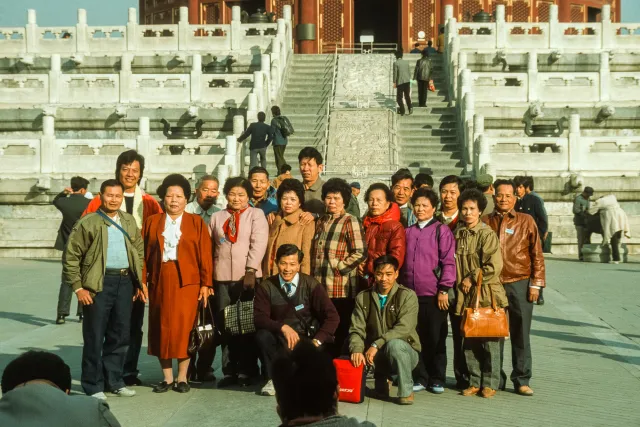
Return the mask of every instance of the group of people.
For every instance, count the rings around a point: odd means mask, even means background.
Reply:
[[[263,166],[254,166],[246,176],[228,178],[222,187],[226,208],[216,206],[220,184],[213,175],[200,178],[192,201],[191,183],[179,173],[167,176],[157,190],[161,203],[138,186],[144,172],[144,158],[132,149],[119,155],[115,178],[102,182],[99,195],[90,201],[67,237],[63,258],[63,285],[74,291],[82,307],[84,340],[81,383],[85,393],[104,401],[107,392],[124,397],[136,395],[132,386],[141,384],[137,366],[142,342],[145,302],[149,304],[147,352],[158,359],[164,380],[154,386],[153,392],[189,392],[191,380],[216,381],[212,367],[217,346],[222,350],[222,377],[217,387],[246,386],[262,380],[262,395],[276,395],[274,366],[278,358],[305,341],[335,357],[348,356],[355,366],[370,365],[376,382],[371,395],[389,399],[389,380],[394,377],[398,386],[397,404],[412,404],[415,391],[445,392],[446,346],[449,318],[453,337],[456,386],[465,395],[492,396],[507,383],[501,373],[504,339],[463,338],[461,331],[462,313],[480,291],[481,306],[508,307],[513,365],[511,380],[517,393],[531,396],[532,359],[529,336],[533,307],[545,283],[542,237],[533,217],[517,210],[518,185],[511,180],[496,180],[487,175],[466,183],[456,175],[443,178],[436,193],[432,176],[401,169],[391,177],[391,186],[374,182],[363,194],[367,209],[362,218],[354,211],[361,185],[336,178],[322,181],[323,157],[314,147],[305,147],[298,156],[301,181],[291,178],[291,167],[284,164],[274,180]],[[200,306],[219,331],[214,343],[191,357],[186,348]],[[224,315],[233,307],[252,307],[249,330],[232,331]],[[487,210],[488,201],[494,202],[494,210]],[[177,359],[177,376],[172,360]]]

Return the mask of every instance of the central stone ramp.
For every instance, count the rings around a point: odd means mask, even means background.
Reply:
[[[364,108],[380,107],[393,108],[394,104],[393,74],[394,56],[387,54],[342,54],[338,56],[336,86],[333,108]]]

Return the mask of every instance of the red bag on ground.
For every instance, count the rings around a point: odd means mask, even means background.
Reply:
[[[339,394],[339,401],[354,403],[362,403],[365,398],[366,378],[365,369],[365,364],[363,364],[359,367],[355,368],[348,357],[346,358],[342,358],[334,359],[333,362],[336,372],[340,391]]]

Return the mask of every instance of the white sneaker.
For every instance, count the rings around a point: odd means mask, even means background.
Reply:
[[[105,401],[107,400],[107,396],[103,393],[105,392],[99,392],[92,395],[90,396],[99,400]]]
[[[136,395],[136,391],[126,388],[127,387],[123,387],[119,389],[111,392],[119,397],[132,397]]]
[[[262,389],[261,391],[261,395],[266,396],[275,396],[275,389],[272,380],[269,380]]]

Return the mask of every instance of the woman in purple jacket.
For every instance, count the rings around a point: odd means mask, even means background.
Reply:
[[[418,332],[422,346],[421,360],[414,374],[417,390],[423,389],[418,383],[426,384],[429,391],[439,394],[444,392],[446,373],[446,340],[448,332],[447,317],[449,304],[448,290],[454,286],[456,280],[455,251],[455,240],[452,232],[435,219],[435,213],[438,203],[438,197],[432,190],[421,188],[413,192],[412,203],[418,223],[406,228],[406,247],[405,263],[402,269],[402,284],[415,291],[419,299]]]

